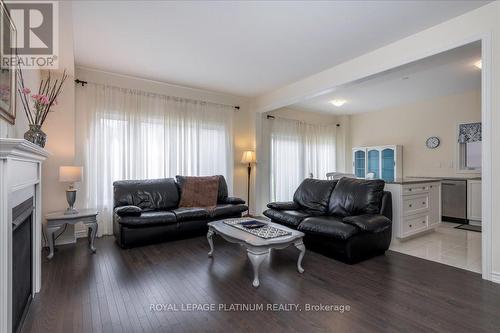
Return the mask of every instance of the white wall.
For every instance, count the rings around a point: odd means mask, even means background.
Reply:
[[[58,98],[58,103],[49,114],[43,127],[43,131],[47,134],[47,142],[45,147],[52,155],[44,162],[42,170],[43,180],[42,187],[43,205],[42,210],[43,214],[55,211],[64,210],[68,206],[65,195],[65,190],[68,184],[60,183],[58,179],[58,174],[59,166],[64,165],[73,165],[75,154],[75,95],[74,74],[74,61],[72,23],[72,6],[71,2],[59,2],[59,70],[53,72],[50,74],[60,77],[64,69],[69,76],[63,86],[62,92]],[[65,233],[58,238],[59,243],[74,242],[74,226],[68,226]]]
[[[290,108],[284,107],[266,113],[266,115],[270,115],[284,118],[296,120],[312,124],[331,124],[337,122],[337,116],[330,114],[321,113],[306,111],[294,108]]]
[[[42,187],[42,214],[44,215],[48,212],[63,209],[67,206],[63,184],[58,182],[58,167],[62,164],[72,164],[74,156],[74,88],[73,80],[74,66],[73,45],[71,19],[71,2],[60,2],[59,7],[59,32],[60,40],[59,61],[61,70],[66,68],[70,76],[63,87],[62,93],[58,99],[59,105],[53,108],[42,128],[47,135],[47,142],[45,147],[52,155],[43,163],[42,174],[43,178]],[[15,125],[13,126],[0,119],[0,137],[9,137],[22,138],[24,133],[28,130],[28,122],[18,95],[17,98],[17,116]],[[32,69],[24,69],[23,73],[25,85],[35,91],[38,89],[41,79],[46,76],[48,72]],[[58,239],[64,241],[73,239],[72,232],[73,228],[68,226],[68,231]],[[59,71],[53,71],[52,75],[60,75]]]
[[[390,44],[361,56],[256,98],[252,105],[257,112],[265,112],[301,101],[335,89],[347,83],[391,69],[483,38],[489,42],[488,48],[483,48],[483,54],[489,55],[491,91],[486,91],[483,85],[483,92],[486,104],[485,109],[491,107],[491,119],[483,120],[483,130],[491,134],[491,165],[483,165],[483,178],[486,184],[491,179],[491,196],[488,192],[488,186],[483,186],[484,191],[483,202],[484,206],[490,198],[492,203],[500,202],[500,174],[493,172],[489,180],[486,170],[500,170],[500,146],[493,143],[500,142],[500,95],[496,92],[500,91],[500,2],[496,1],[487,5]],[[483,211],[483,216],[487,217],[491,215],[491,233],[485,232],[484,241],[493,245],[491,253],[482,253],[485,259],[491,254],[491,261],[483,261],[484,278],[493,279],[500,283],[500,242],[492,241],[500,239],[500,205],[492,205],[491,210]],[[483,68],[488,68],[488,64],[483,64]],[[486,126],[491,125],[491,132]],[[489,274],[490,269],[494,274]]]
[[[415,176],[450,177],[468,176],[479,176],[481,173],[464,175],[458,172],[456,166],[457,134],[457,124],[465,122],[481,122],[481,91],[470,91],[463,93],[440,97],[407,105],[399,106],[373,112],[351,115],[350,134],[352,147],[363,146],[371,146],[395,144],[403,145],[403,173],[404,177]],[[440,138],[441,144],[437,149],[428,149],[425,145],[425,140],[432,135]]]
[[[0,116],[0,138],[23,138],[23,134],[28,130],[28,121],[24,111],[20,97],[16,93],[16,116],[15,123],[16,124],[12,125],[2,118]],[[37,69],[30,69],[28,70],[23,70],[23,75],[25,82],[25,86],[37,90],[41,79],[41,71]]]

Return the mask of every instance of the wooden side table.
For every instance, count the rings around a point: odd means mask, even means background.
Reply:
[[[54,234],[61,229],[67,224],[71,224],[74,225],[81,222],[88,227],[88,234],[89,248],[94,254],[96,250],[94,243],[98,228],[97,219],[98,211],[95,209],[80,209],[77,214],[72,214],[64,215],[65,211],[61,211],[50,213],[45,216],[46,221],[45,230],[50,251],[47,257],[50,260],[54,255]]]

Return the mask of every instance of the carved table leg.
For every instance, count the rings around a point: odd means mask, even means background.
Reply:
[[[259,253],[255,253],[249,250],[247,250],[247,254],[252,264],[254,275],[253,283],[252,283],[254,287],[259,287],[260,283],[259,278],[259,268],[261,264],[269,253],[269,249],[265,252]]]
[[[98,224],[97,223],[93,223],[88,225],[90,232],[90,240],[89,238],[90,243],[89,246],[92,252],[95,253],[96,251],[96,247],[95,249],[94,243],[98,228]]]
[[[47,226],[46,228],[47,240],[49,248],[49,254],[47,257],[48,259],[52,259],[54,255],[54,241],[55,243],[54,236],[55,232],[59,230],[61,228],[57,227],[49,227]]]
[[[296,248],[300,250],[300,252],[297,264],[297,268],[299,273],[303,273],[304,271],[301,264],[305,253],[306,248],[305,247],[302,241],[302,239],[294,244]]]
[[[207,239],[210,247],[210,251],[208,252],[208,256],[211,257],[212,257],[214,249],[213,242],[213,237],[215,233],[211,228],[208,231],[207,235]]]

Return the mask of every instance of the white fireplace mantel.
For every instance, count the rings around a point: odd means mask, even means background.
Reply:
[[[12,331],[12,208],[30,197],[34,197],[33,236],[33,265],[32,269],[33,275],[33,295],[41,290],[41,228],[42,224],[41,211],[41,178],[42,174],[41,163],[49,156],[49,152],[23,139],[8,139],[0,138],[0,333]]]

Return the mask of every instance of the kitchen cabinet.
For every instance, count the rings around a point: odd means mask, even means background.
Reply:
[[[388,145],[386,146],[360,147],[356,147],[352,149],[353,173],[360,178],[365,178],[368,173],[373,173],[375,179],[382,179],[386,181],[393,181],[399,178],[402,178],[402,146],[398,145]]]
[[[392,193],[393,213],[393,233],[396,238],[403,239],[433,229],[441,223],[441,181],[428,179],[426,180],[404,180],[387,183],[384,189]]]
[[[467,180],[467,218],[472,225],[475,221],[476,224],[481,222],[482,204],[481,198],[482,190],[481,180]]]

